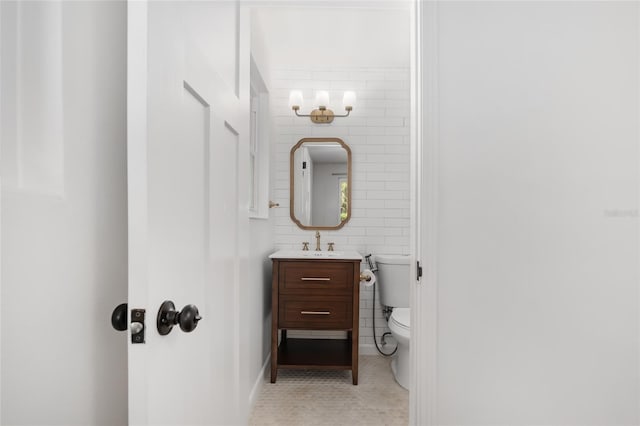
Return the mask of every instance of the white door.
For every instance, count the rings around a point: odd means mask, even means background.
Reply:
[[[238,218],[238,139],[241,116],[236,87],[230,86],[218,72],[236,61],[234,50],[213,51],[211,43],[219,30],[211,21],[229,13],[233,25],[237,25],[237,4],[233,2],[184,3],[176,2],[129,2],[128,76],[129,309],[146,309],[145,344],[129,344],[129,423],[137,425],[177,425],[230,424],[238,422],[238,335],[234,329],[238,308],[237,228]],[[164,337],[156,329],[157,310],[165,300],[173,301],[178,311],[188,304],[196,305],[202,318],[193,332],[185,333],[178,324]]]

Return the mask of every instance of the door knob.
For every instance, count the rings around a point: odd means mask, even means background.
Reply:
[[[125,331],[127,328],[127,310],[128,306],[127,303],[122,303],[115,308],[112,314],[111,319],[111,323],[114,329],[120,331]]]
[[[157,326],[159,334],[166,335],[170,333],[174,325],[179,325],[184,332],[191,332],[197,327],[197,323],[203,318],[199,315],[198,308],[194,305],[190,304],[185,306],[180,312],[176,311],[174,303],[171,301],[164,301],[159,310],[157,318]]]

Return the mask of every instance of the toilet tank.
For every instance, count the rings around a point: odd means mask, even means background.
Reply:
[[[378,288],[380,295],[380,302],[383,306],[409,308],[409,284],[410,280],[409,259],[409,255],[397,255],[381,254],[375,256],[375,260],[378,271],[376,272],[377,278]]]

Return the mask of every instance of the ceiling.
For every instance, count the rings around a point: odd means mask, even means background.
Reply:
[[[314,164],[321,163],[347,163],[347,153],[343,147],[337,143],[328,143],[327,145],[317,146],[319,144],[307,144],[304,145],[307,146],[309,155]]]
[[[252,29],[259,37],[273,67],[293,66],[352,67],[408,67],[410,63],[410,13],[407,1],[383,2],[370,1],[366,3],[362,2],[308,2],[301,1],[292,6],[290,2],[286,5],[270,6],[254,7],[252,14]],[[315,5],[307,7],[298,6],[305,3]],[[325,7],[317,7],[320,3]]]

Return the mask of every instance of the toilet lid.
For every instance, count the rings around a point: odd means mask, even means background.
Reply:
[[[410,308],[394,308],[390,318],[399,326],[408,329],[410,328]]]

